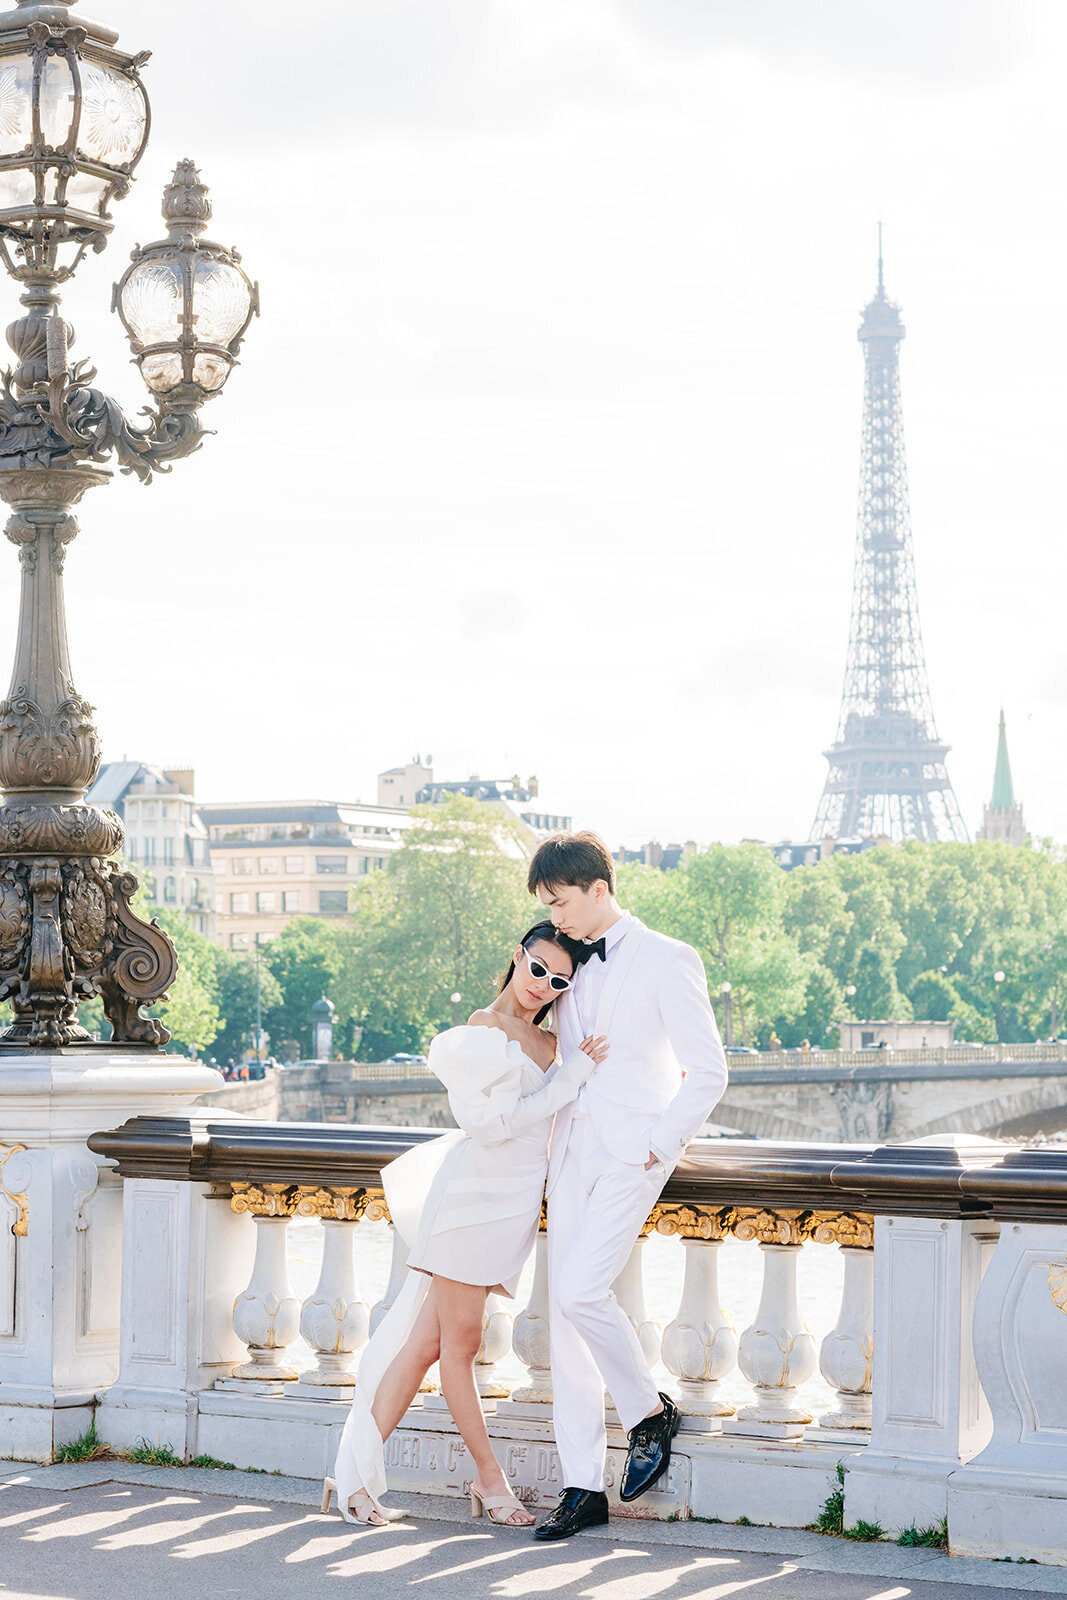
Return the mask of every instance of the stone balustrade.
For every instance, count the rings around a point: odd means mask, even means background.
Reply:
[[[960,1139],[909,1146],[772,1145],[746,1141],[696,1141],[673,1175],[615,1287],[651,1361],[661,1357],[685,1413],[668,1478],[627,1512],[639,1516],[696,1516],[795,1525],[815,1520],[840,1462],[845,1466],[845,1522],[878,1522],[888,1533],[948,1520],[953,1549],[1067,1562],[1067,1156]],[[329,1469],[358,1374],[359,1352],[402,1282],[405,1254],[394,1232],[392,1268],[379,1305],[361,1291],[361,1229],[389,1220],[381,1188],[382,1167],[430,1131],[221,1120],[197,1109],[183,1115],[138,1117],[87,1142],[122,1189],[121,1310],[117,1376],[98,1393],[97,1431],[118,1449],[145,1438],[188,1458],[201,1452],[242,1465],[316,1477]],[[531,1506],[551,1504],[562,1485],[552,1440],[545,1235],[540,1234],[528,1304],[489,1299],[477,1375],[490,1429],[516,1491]],[[469,1476],[465,1449],[431,1380],[387,1448],[391,1481],[399,1488],[460,1495]],[[720,1306],[719,1263],[727,1240],[760,1252],[763,1290],[749,1326],[739,1329]],[[799,1312],[797,1288],[817,1247],[840,1251],[842,1292],[818,1343]],[[653,1233],[681,1240],[676,1311],[662,1332],[646,1308],[642,1265]],[[0,1199],[17,1249],[0,1253],[4,1315],[22,1321],[16,1254],[34,1220],[14,1182],[19,1152],[5,1159]],[[288,1243],[294,1220],[318,1219],[323,1243],[317,1281],[303,1299],[293,1291]],[[607,1396],[612,1498],[626,1443]],[[813,1408],[803,1387],[817,1368],[832,1398]],[[503,1358],[526,1368],[518,1385],[501,1380]],[[0,1326],[0,1395],[5,1384],[3,1330]]]

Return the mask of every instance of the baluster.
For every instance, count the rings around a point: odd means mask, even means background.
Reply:
[[[475,1377],[479,1395],[484,1399],[494,1400],[508,1399],[511,1388],[493,1376],[495,1364],[506,1355],[511,1347],[513,1319],[502,1296],[491,1294],[487,1296],[483,1324],[483,1337],[481,1346],[475,1360]]]
[[[718,1268],[724,1213],[688,1207],[660,1205],[656,1226],[659,1233],[680,1235],[684,1254],[683,1290],[677,1315],[664,1334],[662,1350],[664,1365],[679,1381],[679,1405],[683,1415],[707,1419],[731,1416],[736,1408],[718,1395],[722,1379],[737,1365],[738,1335],[732,1320],[719,1306]],[[703,1426],[710,1430],[713,1425],[707,1420]]]
[[[383,1296],[373,1307],[370,1314],[369,1331],[372,1336],[398,1296],[406,1275],[408,1251],[399,1233],[390,1220],[389,1225],[392,1237],[392,1250],[389,1277]],[[379,1201],[376,1208],[379,1218],[387,1215],[383,1201]],[[368,1207],[367,1217],[372,1221],[372,1207]]]
[[[236,1335],[248,1348],[251,1360],[235,1368],[232,1378],[219,1379],[216,1388],[242,1387],[249,1382],[268,1386],[264,1392],[284,1392],[283,1384],[300,1376],[296,1367],[286,1360],[286,1351],[299,1332],[300,1304],[289,1282],[287,1256],[287,1233],[296,1193],[290,1186],[269,1183],[259,1187],[234,1184],[233,1210],[252,1214],[256,1225],[256,1248],[251,1281],[234,1303],[233,1325]]]
[[[735,1418],[723,1423],[724,1432],[784,1438],[801,1436],[813,1413],[797,1403],[796,1390],[814,1372],[816,1355],[814,1338],[801,1319],[797,1302],[796,1281],[797,1263],[804,1235],[798,1212],[771,1213],[739,1207],[733,1230],[738,1240],[758,1239],[763,1257],[763,1286],[755,1322],[742,1333],[738,1353],[738,1366],[755,1391],[755,1402],[739,1409]]]
[[[641,1348],[649,1367],[655,1367],[660,1359],[662,1339],[661,1327],[649,1314],[646,1301],[643,1271],[643,1257],[649,1223],[635,1242],[626,1264],[612,1285],[612,1289],[620,1306],[629,1319],[637,1334]]]
[[[514,1351],[527,1369],[527,1383],[512,1392],[511,1402],[523,1404],[551,1404],[553,1398],[550,1365],[548,1264],[547,1235],[543,1226],[537,1236],[535,1248],[535,1268],[529,1303],[515,1320],[512,1339]]]
[[[819,1428],[869,1432],[872,1418],[872,1382],[874,1268],[872,1219],[844,1215],[818,1223],[812,1235],[820,1243],[838,1242],[844,1265],[842,1296],[836,1325],[822,1342],[819,1359],[820,1369],[825,1381],[837,1390],[836,1405],[819,1419]]]
[[[331,1192],[320,1190],[302,1194],[296,1209],[299,1216],[320,1216],[323,1230],[323,1256],[318,1284],[301,1308],[300,1333],[316,1355],[317,1367],[302,1373],[297,1389],[306,1398],[350,1399],[356,1380],[352,1359],[369,1337],[370,1308],[357,1287],[353,1257],[355,1231],[367,1205],[366,1192],[348,1189]]]

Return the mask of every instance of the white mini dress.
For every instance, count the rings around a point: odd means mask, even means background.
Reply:
[[[431,1044],[428,1063],[445,1087],[458,1130],[413,1148],[383,1169],[382,1182],[393,1223],[409,1248],[408,1271],[402,1290],[362,1354],[352,1406],[341,1439],[334,1471],[339,1505],[346,1516],[350,1496],[361,1487],[377,1500],[386,1489],[383,1441],[370,1411],[379,1382],[408,1337],[435,1274],[512,1296],[538,1230],[546,1174],[549,1139],[554,1113],[574,1099],[593,1066],[590,1057],[579,1050],[545,1073],[500,1028],[467,1025],[440,1033]]]

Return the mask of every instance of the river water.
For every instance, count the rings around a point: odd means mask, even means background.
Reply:
[[[837,1319],[842,1280],[842,1262],[837,1246],[808,1243],[799,1254],[798,1293],[801,1315],[819,1342]],[[758,1246],[727,1239],[720,1252],[720,1289],[723,1306],[741,1331],[754,1321],[760,1295],[763,1255]],[[664,1329],[675,1316],[681,1292],[683,1269],[681,1240],[654,1234],[649,1239],[644,1252],[646,1301],[651,1315]],[[362,1222],[356,1230],[356,1269],[361,1294],[372,1305],[382,1297],[387,1283],[393,1238],[388,1223]],[[322,1230],[315,1219],[294,1219],[289,1228],[289,1263],[294,1291],[302,1300],[311,1294],[317,1281],[322,1253]],[[817,1372],[798,1392],[816,1416],[830,1407],[834,1394]],[[737,1369],[722,1381],[722,1397],[739,1405],[751,1397],[751,1390]],[[525,1379],[525,1368],[510,1351],[495,1369],[502,1381],[518,1387]],[[533,1271],[532,1257],[524,1272],[514,1307],[516,1313],[528,1303]],[[298,1368],[315,1364],[313,1354],[300,1339],[290,1353]],[[670,1381],[670,1375],[659,1369],[664,1386]]]

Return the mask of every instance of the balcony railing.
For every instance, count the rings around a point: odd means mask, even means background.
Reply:
[[[685,1414],[669,1477],[629,1512],[800,1525],[814,1520],[844,1464],[846,1523],[868,1521],[894,1532],[947,1520],[954,1548],[974,1553],[1029,1555],[1026,1486],[1040,1479],[1042,1559],[1067,1560],[1067,1161],[1054,1152],[1014,1150],[983,1140],[879,1148],[697,1140],[674,1173],[615,1287],[651,1361],[660,1358]],[[119,1375],[100,1403],[97,1430],[117,1447],[147,1436],[188,1457],[201,1452],[245,1465],[316,1477],[329,1469],[358,1372],[358,1353],[403,1280],[404,1250],[394,1233],[391,1270],[372,1309],[357,1284],[389,1220],[380,1184],[383,1166],[431,1131],[226,1121],[204,1116],[136,1118],[88,1143],[116,1166],[124,1186],[122,1325]],[[553,1502],[561,1486],[552,1440],[545,1235],[540,1235],[525,1305],[489,1298],[478,1370],[491,1433],[517,1493],[531,1506]],[[390,1479],[397,1487],[459,1495],[470,1475],[464,1449],[431,1382],[389,1443]],[[736,1325],[719,1287],[759,1259],[758,1305]],[[668,1239],[682,1242],[669,1269],[671,1304],[661,1329],[643,1281],[651,1248],[661,1280]],[[296,1292],[292,1279],[309,1273],[309,1232],[322,1233],[318,1281]],[[610,1474],[616,1482],[625,1440],[609,1409]],[[807,1327],[797,1297],[813,1287],[817,1330]]]

